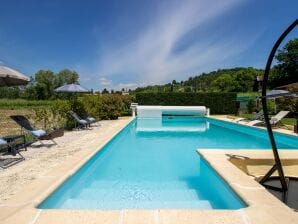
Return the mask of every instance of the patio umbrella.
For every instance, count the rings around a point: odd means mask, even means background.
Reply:
[[[279,90],[273,89],[275,90],[272,90],[268,92],[267,92],[266,96],[267,94],[267,98],[273,99],[278,98],[284,96],[286,96],[292,93],[288,92],[290,91],[284,90]]]
[[[30,82],[30,78],[19,72],[11,68],[4,66],[0,66],[0,87],[7,86],[14,86],[25,85],[29,83]]]
[[[90,92],[90,91],[77,84],[66,84],[68,85],[64,85],[55,89],[55,92],[64,93],[86,93]]]
[[[277,108],[275,107],[277,107],[275,102],[276,98],[285,97],[283,96],[292,97],[296,97],[296,94],[294,93],[292,93],[286,90],[279,90],[281,89],[277,90],[276,89],[272,90],[268,92],[266,97],[269,99],[273,99],[274,101],[275,109],[275,113],[277,112]]]
[[[86,93],[90,92],[90,91],[81,86],[77,84],[66,84],[68,85],[64,85],[55,89],[55,92],[60,93],[64,93],[69,94],[69,98],[68,98],[72,108],[72,110],[75,110],[75,106],[77,101],[77,97],[76,93]]]

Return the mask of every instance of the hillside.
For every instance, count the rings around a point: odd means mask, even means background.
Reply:
[[[246,68],[238,67],[240,68],[221,69],[207,73],[203,73],[193,77],[191,77],[187,80],[183,81],[178,81],[174,80],[170,83],[163,85],[155,85],[137,88],[134,92],[208,92],[213,91],[217,92],[221,91],[228,92],[249,92],[257,89],[257,84],[256,77],[263,74],[263,70],[257,69],[250,67]]]

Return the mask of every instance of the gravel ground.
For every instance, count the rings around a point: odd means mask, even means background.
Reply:
[[[57,145],[51,145],[52,141],[43,141],[48,146],[43,146],[38,142],[35,143],[25,151],[20,152],[26,159],[6,169],[0,168],[0,178],[1,182],[0,187],[0,204],[9,199],[21,190],[23,186],[30,183],[39,176],[47,172],[54,167],[61,164],[64,160],[87,147],[88,147],[88,142],[92,142],[94,138],[106,135],[109,131],[112,128],[116,125],[117,121],[109,121],[101,121],[94,124],[90,130],[78,130],[67,132],[65,132],[64,136],[56,139]],[[2,160],[6,156],[1,156]]]

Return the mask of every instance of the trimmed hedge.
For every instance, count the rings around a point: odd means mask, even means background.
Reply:
[[[205,106],[210,109],[211,114],[236,114],[237,110],[236,101],[237,93],[223,93],[214,92],[210,93],[136,93],[136,100],[139,105],[157,105],[180,106]]]

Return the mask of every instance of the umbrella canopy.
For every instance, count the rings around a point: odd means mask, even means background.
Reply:
[[[272,90],[270,91],[266,94],[267,98],[273,98],[271,99],[276,98],[283,96],[290,95],[291,93],[289,91],[285,90]]]
[[[68,84],[57,88],[56,90],[55,88],[55,92],[68,93],[85,93],[90,92],[90,91],[86,89],[79,85],[75,84]]]
[[[11,68],[4,66],[0,66],[0,87],[7,86],[12,86],[25,85],[29,83],[30,82],[30,78],[19,72]]]

